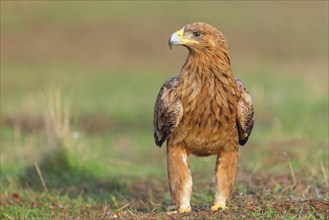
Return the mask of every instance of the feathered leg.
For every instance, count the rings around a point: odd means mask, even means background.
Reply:
[[[171,145],[168,142],[167,147],[167,159],[168,179],[171,195],[173,199],[178,205],[178,212],[187,212],[191,211],[190,202],[191,195],[192,189],[192,179],[191,174],[188,163],[188,156],[186,151],[183,145]]]
[[[216,191],[214,204],[211,208],[212,211],[216,211],[219,209],[223,209],[223,210],[227,209],[226,204],[227,200],[230,199],[231,194],[233,190],[236,179],[238,167],[238,152],[239,151],[235,150],[234,151],[226,152],[222,152],[219,154],[217,156],[215,175],[215,187]]]

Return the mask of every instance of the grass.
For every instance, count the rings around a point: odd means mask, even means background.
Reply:
[[[0,219],[110,219],[114,218],[137,219],[329,219],[328,102],[327,28],[322,21],[328,17],[325,2],[309,3],[243,3],[245,7],[240,7],[235,3],[178,3],[174,8],[170,2],[154,3],[143,2],[134,10],[137,3],[105,2],[101,4],[85,2],[79,5],[71,2],[64,6],[54,2],[11,3],[6,1],[1,6],[1,114]],[[152,135],[152,117],[154,100],[163,81],[178,71],[185,58],[186,52],[177,48],[169,52],[165,47],[166,38],[173,30],[195,18],[195,14],[199,14],[198,18],[223,28],[229,37],[232,52],[233,70],[246,84],[253,98],[257,120],[249,143],[240,149],[239,173],[235,191],[227,211],[215,213],[208,211],[214,197],[212,176],[216,158],[189,157],[194,182],[192,204],[194,211],[190,214],[166,215],[166,211],[174,207],[168,190],[166,172],[166,151],[155,147]],[[181,8],[195,12],[182,17]],[[171,10],[171,17],[162,9]],[[202,8],[211,10],[202,14]],[[248,20],[244,13],[251,15]],[[144,28],[140,31],[140,22]]]
[[[154,93],[139,88],[140,84],[110,73],[102,79],[89,80],[90,87],[84,87],[86,94],[93,92],[92,88],[105,79],[109,82],[120,79],[125,85],[126,97],[135,108],[120,112],[107,109],[99,110],[95,113],[88,111],[74,115],[74,101],[70,101],[71,116],[64,118],[68,108],[60,105],[74,99],[74,92],[65,97],[64,88],[60,97],[55,91],[56,102],[50,108],[46,108],[45,113],[58,109],[53,114],[59,116],[50,125],[57,124],[59,131],[63,131],[60,126],[65,125],[67,132],[54,137],[55,132],[47,132],[49,120],[35,112],[33,117],[27,118],[18,115],[15,122],[4,124],[1,134],[2,146],[1,171],[1,206],[4,218],[110,218],[116,215],[125,218],[170,218],[163,212],[172,206],[167,187],[165,163],[165,150],[153,146],[151,120],[152,108],[148,109],[139,103],[135,91],[139,91],[138,95],[145,97],[147,105],[152,107]],[[205,210],[213,201],[212,176],[215,158],[190,158],[191,168],[193,172],[194,182],[192,205],[200,211],[194,213],[189,217],[196,218],[203,217],[210,218],[243,216],[247,218],[326,218],[326,200],[328,200],[328,144],[326,135],[327,123],[318,119],[326,114],[326,101],[327,95],[324,88],[316,101],[310,93],[302,99],[294,98],[306,86],[307,78],[292,78],[283,82],[272,80],[264,95],[255,95],[254,100],[257,110],[258,122],[249,145],[240,149],[240,171],[235,194],[229,210],[222,213],[212,214]],[[251,94],[256,93],[258,86],[266,83],[269,78],[256,74],[248,74]],[[282,106],[274,104],[268,108],[272,103],[263,96],[277,97],[277,103],[288,103]],[[140,82],[150,80],[150,75],[140,73],[138,77]],[[317,126],[309,134],[307,124],[317,120]],[[43,185],[36,168],[35,160],[39,167],[47,189]],[[86,99],[96,103],[103,102],[92,98],[98,95],[91,94]],[[35,120],[43,120],[42,126],[32,127]],[[121,100],[114,99],[112,105],[120,105]],[[286,114],[285,108],[294,109],[292,113]],[[36,99],[30,105],[41,106]],[[161,80],[161,76],[157,76],[153,81]],[[111,87],[112,91],[123,89],[119,88]],[[308,115],[304,120],[298,120],[304,115]],[[50,141],[55,138],[65,142]],[[300,110],[300,103],[307,107]],[[79,93],[79,88],[75,88],[75,93]],[[319,114],[311,114],[315,110]],[[289,95],[283,96],[287,91]]]

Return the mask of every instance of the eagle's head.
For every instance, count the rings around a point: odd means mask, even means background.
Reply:
[[[199,52],[204,51],[215,50],[220,48],[226,50],[228,50],[227,41],[223,34],[215,28],[210,25],[206,23],[200,22],[191,23],[186,25],[181,29],[173,33],[170,38],[168,43],[170,48],[174,45],[182,45],[186,47],[191,51]]]

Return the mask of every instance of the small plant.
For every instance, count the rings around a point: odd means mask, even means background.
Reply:
[[[71,135],[72,131],[71,126],[72,121],[71,117],[71,113],[70,104],[67,98],[63,96],[60,89],[56,89],[48,93],[48,103],[46,112],[44,120],[46,133],[49,141],[49,145],[58,148],[64,148],[68,146],[72,140]]]

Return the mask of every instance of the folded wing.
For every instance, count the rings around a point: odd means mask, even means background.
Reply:
[[[166,81],[161,88],[156,101],[154,109],[154,119],[153,123],[154,127],[154,136],[155,142],[157,146],[161,147],[168,137],[175,129],[178,125],[183,115],[183,109],[182,105],[180,101],[176,95],[176,89],[178,85],[179,77],[173,77]]]
[[[237,78],[235,78],[237,84],[241,92],[241,95],[240,99],[238,103],[237,116],[237,125],[239,137],[239,143],[242,147],[247,142],[252,130],[254,122],[254,110],[251,97],[248,92],[243,82]]]

